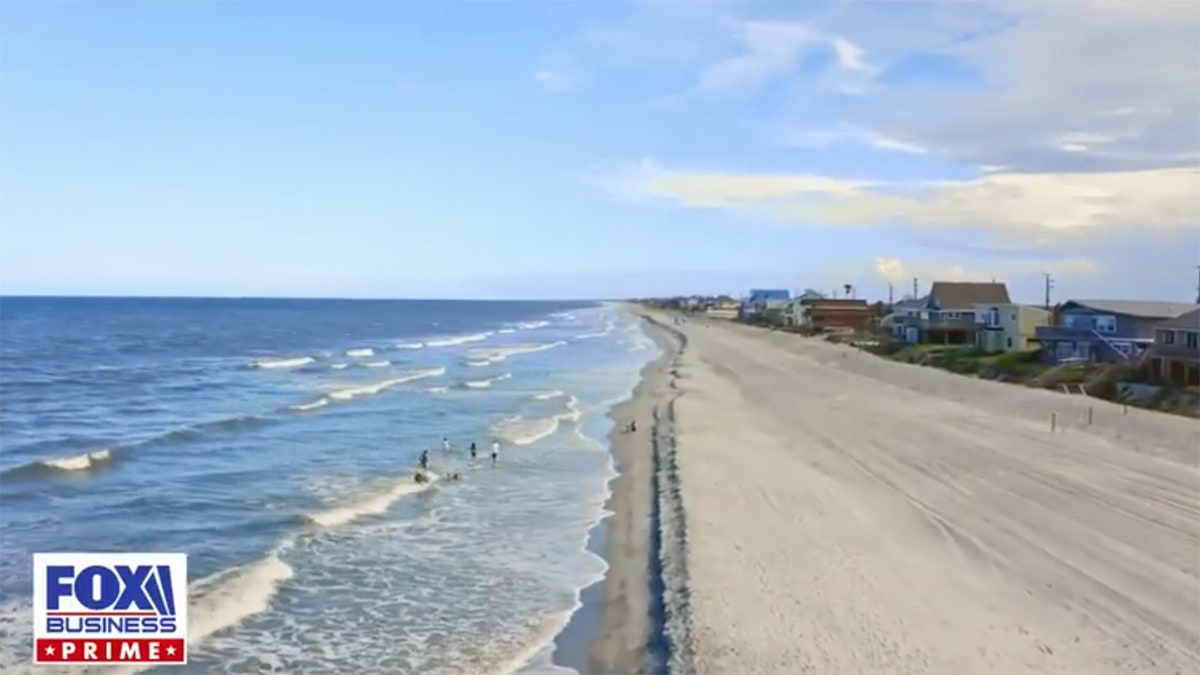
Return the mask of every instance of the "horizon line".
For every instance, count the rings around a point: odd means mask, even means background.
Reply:
[[[257,295],[194,295],[84,294],[30,293],[9,294],[0,292],[0,301],[14,299],[77,299],[102,300],[109,299],[132,300],[290,300],[313,301],[360,301],[407,302],[545,302],[549,303],[580,302],[622,302],[626,299],[610,298],[570,298],[558,299],[536,298],[466,298],[372,297]]]

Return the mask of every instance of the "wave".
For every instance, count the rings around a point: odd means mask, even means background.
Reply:
[[[294,577],[294,571],[279,555],[287,548],[281,545],[261,559],[221,571],[191,584],[189,588],[188,635],[192,648],[216,632],[235,625],[248,618],[266,611],[277,592],[280,584]]]
[[[518,446],[529,445],[552,435],[558,430],[562,422],[579,422],[582,412],[578,407],[578,400],[572,395],[568,402],[566,412],[547,417],[530,419],[517,415],[506,418],[493,425],[491,432],[493,436]]]
[[[599,338],[608,335],[610,331],[606,330],[597,332],[580,334],[574,337],[575,340],[581,340]]]
[[[365,367],[371,368],[386,367],[391,365],[391,362],[387,360],[380,360],[382,361],[367,362],[363,362],[358,365]]]
[[[364,496],[360,499],[319,512],[305,514],[304,519],[310,523],[322,527],[334,527],[346,524],[364,516],[381,514],[402,497],[421,492],[431,487],[438,477],[436,473],[426,471],[431,482],[421,484],[415,482],[412,476],[407,476],[397,481],[385,490]]]
[[[307,365],[312,363],[316,360],[309,356],[303,356],[301,357],[271,358],[257,359],[250,364],[253,368],[269,369],[292,368]]]
[[[437,387],[431,387],[423,389],[424,392],[429,393],[443,393],[449,390],[449,387],[443,386],[439,386]]]
[[[489,388],[493,383],[506,380],[512,377],[512,373],[506,373],[495,377],[480,380],[468,381],[464,382],[463,385],[468,388]]]
[[[517,323],[517,327],[522,330],[528,330],[540,328],[550,325],[550,322],[545,320],[539,320],[537,321]]]
[[[533,398],[539,400],[548,400],[567,395],[563,390],[553,390],[552,391],[540,392],[534,395]]]
[[[502,334],[511,334],[516,332],[516,329],[512,328],[507,328],[505,329],[501,329],[497,331],[497,333]]]
[[[445,368],[432,368],[411,372],[399,377],[373,383],[333,391],[328,394],[329,398],[337,400],[347,400],[366,395],[376,394],[396,385],[420,379],[442,376],[445,372]]]
[[[36,460],[4,471],[0,475],[7,478],[45,473],[78,472],[85,472],[106,467],[114,460],[115,456],[112,449],[107,448],[101,450],[76,454],[69,456],[51,459]]]
[[[346,363],[336,363],[331,365],[331,368],[337,370],[341,370],[346,368],[350,365]]]
[[[395,349],[401,349],[412,350],[424,348],[426,345],[422,342],[413,342],[411,343],[400,343],[395,345]]]
[[[485,359],[483,360],[468,360],[464,361],[464,365],[471,367],[481,367],[491,365],[492,362]]]
[[[486,340],[491,335],[488,333],[478,333],[476,334],[432,340],[425,342],[425,346],[430,347],[440,347],[453,346]]]
[[[193,440],[203,437],[206,432],[235,430],[258,427],[268,422],[264,418],[254,415],[239,415],[208,422],[200,423],[187,427],[169,432],[161,436],[161,440],[172,441],[184,441]]]
[[[328,405],[329,399],[323,397],[309,403],[293,405],[288,407],[292,410],[301,411],[307,411],[319,408]]]
[[[344,355],[351,357],[366,357],[373,356],[375,353],[373,349],[369,348],[355,348],[344,351]]]
[[[491,364],[502,362],[513,356],[538,352],[566,345],[566,341],[557,341],[550,343],[531,345],[517,345],[504,347],[473,349],[468,352],[468,359],[479,361],[485,361]]]

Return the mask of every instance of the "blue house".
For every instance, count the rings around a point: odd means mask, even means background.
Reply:
[[[1173,319],[1198,308],[1196,304],[1150,301],[1106,300],[1071,300],[1057,307],[1050,326],[1040,326],[1036,329],[1035,340],[1043,345],[1046,362],[1056,363],[1065,360],[1079,360],[1109,362],[1122,362],[1140,356],[1154,341],[1156,327],[1163,322]]]
[[[752,289],[748,297],[743,301],[741,309],[741,318],[745,318],[770,311],[783,311],[788,305],[790,298],[790,292],[786,290],[768,289]]]

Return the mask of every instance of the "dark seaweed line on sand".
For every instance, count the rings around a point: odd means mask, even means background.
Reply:
[[[655,407],[653,432],[654,498],[652,506],[651,579],[651,613],[654,625],[647,651],[650,672],[685,675],[694,672],[691,622],[686,513],[683,504],[677,460],[677,445],[674,431],[675,417],[675,401],[681,394],[677,386],[679,357],[687,345],[686,334],[655,321],[678,340],[678,349],[669,369],[672,393],[667,400]]]

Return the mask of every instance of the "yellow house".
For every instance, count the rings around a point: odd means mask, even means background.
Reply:
[[[988,352],[1006,352],[1029,351],[1037,348],[1041,345],[1035,341],[1036,327],[1050,325],[1050,312],[1041,308],[1014,303],[1001,304],[987,303],[976,303],[974,307],[977,327],[975,338],[975,347]]]

